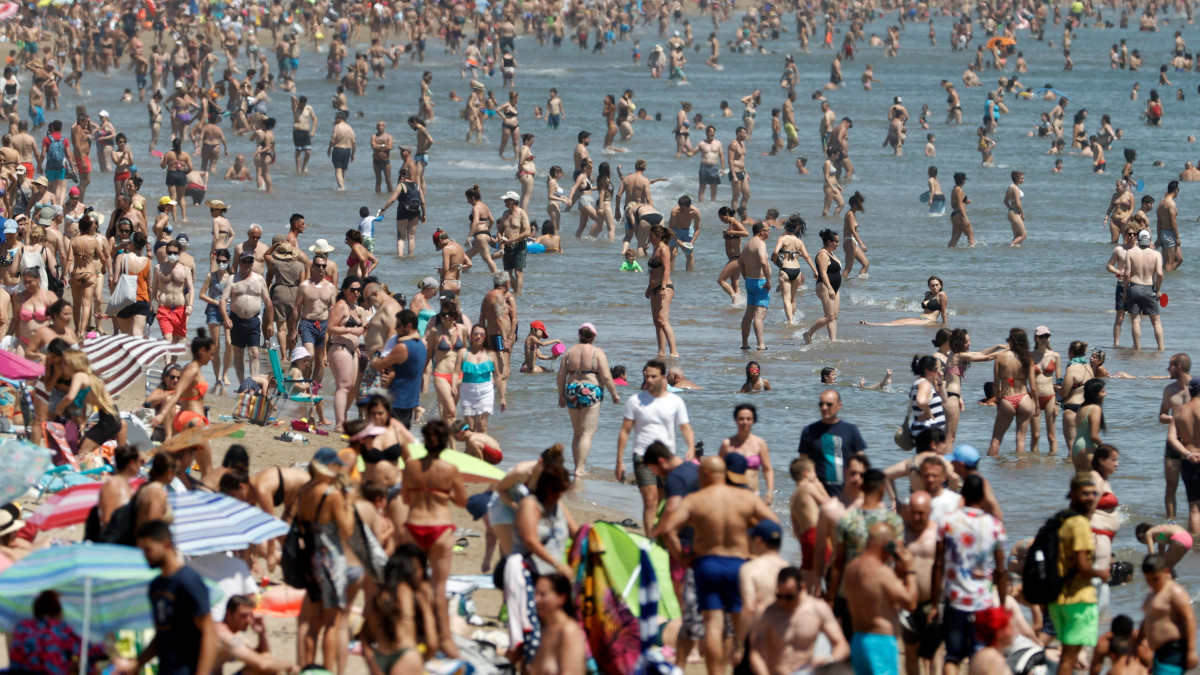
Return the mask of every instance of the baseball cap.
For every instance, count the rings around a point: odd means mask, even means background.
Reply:
[[[1071,489],[1073,490],[1080,487],[1090,487],[1095,486],[1095,481],[1089,472],[1078,472],[1073,477],[1071,481]]]
[[[16,221],[12,219],[6,219],[3,223],[4,228],[3,232],[5,235],[12,234],[17,234],[18,230],[18,225]]]
[[[160,198],[158,203],[160,206],[165,205],[177,205],[177,201],[172,199],[170,196],[164,196]]]
[[[16,168],[16,174],[21,175],[26,175],[28,170],[24,165],[18,165]]]
[[[539,321],[534,321],[530,323],[530,327],[541,331],[548,336],[548,332],[543,322]]]
[[[1151,236],[1148,230],[1142,230],[1138,232],[1137,240],[1139,247],[1148,247],[1151,242]]]
[[[506,201],[511,200],[519,202],[520,200],[520,195],[514,191],[508,191],[501,197],[502,201]]]
[[[782,529],[778,522],[768,519],[764,519],[752,528],[749,533],[750,537],[757,538],[769,543],[779,544],[782,540]],[[731,455],[725,455],[727,459]]]
[[[957,446],[948,458],[952,462],[958,462],[963,464],[969,468],[975,468],[978,464],[981,458],[980,454],[977,449],[970,445],[966,444],[962,444]]]
[[[44,226],[50,226],[57,214],[55,210],[52,206],[44,206],[39,212],[38,224]]]
[[[1198,393],[1200,393],[1200,376],[1195,376],[1190,379],[1188,389],[1189,387],[1189,393],[1194,396]]]
[[[384,427],[372,424],[368,424],[368,425],[350,438],[351,441],[362,440],[368,438],[376,437],[383,434],[386,430]]]
[[[1044,335],[1049,336],[1051,333],[1047,326],[1040,325],[1035,328],[1035,336],[1040,336]]]
[[[244,251],[239,255],[239,259],[245,260],[246,259],[255,259],[255,254],[250,251]]]
[[[746,473],[748,466],[748,462],[744,455],[734,452],[729,452],[724,458],[726,469],[726,477],[729,482],[742,486],[748,486],[748,480]]]
[[[321,447],[314,455],[310,463],[310,468],[319,473],[326,476],[335,476],[338,472],[336,467],[345,467],[345,463],[341,459],[336,451],[329,447]]]

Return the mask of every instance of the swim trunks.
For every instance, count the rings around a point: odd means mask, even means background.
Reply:
[[[720,167],[716,165],[711,165],[701,164],[699,170],[699,181],[701,186],[710,185],[720,185]]]
[[[767,287],[767,279],[747,278],[746,280],[747,306],[769,307],[770,293]]]
[[[519,271],[524,270],[526,266],[526,241],[520,241],[509,246],[504,249],[503,260],[503,270],[508,271],[516,270]]]
[[[1115,295],[1115,311],[1120,312],[1124,312],[1128,311],[1124,295],[1124,284],[1118,281],[1116,284]]]
[[[1165,249],[1176,248],[1179,246],[1177,237],[1174,233],[1167,231],[1161,231],[1157,240],[1157,244],[1160,249]]]
[[[1180,478],[1184,485],[1187,497],[1189,503],[1200,501],[1200,465],[1186,461],[1181,463],[1180,472]]]
[[[157,309],[156,316],[164,337],[178,336],[183,337],[187,337],[187,323],[186,308],[183,306],[171,307],[160,305]]]
[[[331,158],[334,169],[348,170],[352,153],[350,148],[338,148],[336,147],[332,149]]]
[[[739,574],[741,566],[745,563],[745,559],[725,556],[707,555],[695,559],[692,567],[695,577],[700,611],[719,610],[736,614],[742,611],[742,601],[739,584]]]
[[[1130,283],[1128,291],[1128,305],[1126,309],[1130,314],[1137,315],[1155,316],[1159,314],[1159,302],[1153,286],[1145,284],[1138,284]]]
[[[894,636],[870,633],[855,632],[851,641],[851,662],[856,675],[898,675],[899,652],[897,640]]]
[[[235,348],[259,347],[261,343],[261,319],[257,314],[247,319],[242,318],[232,313],[229,316],[233,324],[230,332],[231,342]]]
[[[297,331],[302,344],[311,344],[315,347],[319,347],[325,345],[327,324],[320,321],[316,321],[300,318],[297,323]]]
[[[306,129],[301,129],[293,128],[292,135],[293,141],[296,151],[309,151],[312,149],[311,144],[311,133]]]
[[[1098,603],[1086,603],[1060,604],[1054,603],[1049,605],[1049,611],[1057,636],[1062,644],[1070,646],[1095,646],[1098,639]]]

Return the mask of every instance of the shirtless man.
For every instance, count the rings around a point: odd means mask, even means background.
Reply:
[[[809,457],[798,457],[790,464],[790,473],[796,485],[796,489],[789,500],[791,521],[794,535],[800,543],[802,580],[807,588],[820,590],[819,579],[816,574],[814,562],[816,534],[820,508],[831,499],[827,492],[816,477],[815,466]]]
[[[218,148],[223,147],[225,157],[229,155],[226,139],[222,129],[219,125],[209,122],[200,127],[199,133],[201,148],[201,170],[211,173],[217,173],[217,162],[220,155]]]
[[[752,326],[756,338],[758,351],[767,350],[763,337],[763,321],[769,306],[770,292],[770,265],[766,242],[770,235],[770,227],[766,223],[758,222],[753,225],[751,238],[747,242],[740,253],[738,260],[738,270],[746,284],[746,306],[741,324],[742,340],[742,349],[749,349],[748,339]]]
[[[254,260],[253,271],[261,275],[265,270],[265,257],[269,247],[261,241],[262,233],[262,227],[252,223],[247,230],[247,240],[234,246],[233,251],[233,257],[239,260],[244,253],[250,253]]]
[[[1126,309],[1133,317],[1132,329],[1134,350],[1141,349],[1141,318],[1149,315],[1159,351],[1164,350],[1163,331],[1159,314],[1161,289],[1163,280],[1163,261],[1162,254],[1151,248],[1151,239],[1148,230],[1141,230],[1138,235],[1137,248],[1131,249],[1126,255],[1126,264],[1122,274],[1122,280],[1125,285],[1125,299]]]
[[[747,631],[742,628],[743,601],[738,581],[740,569],[749,555],[748,530],[763,520],[777,521],[777,516],[766,503],[751,491],[727,484],[725,464],[721,457],[708,456],[701,463],[699,481],[702,489],[683,498],[676,509],[653,528],[652,538],[666,532],[675,533],[685,525],[693,527],[695,557],[692,563],[699,603],[705,628],[704,655],[708,675],[718,675],[728,671],[731,653],[727,651],[723,637],[726,614],[732,615],[736,635],[745,636]],[[742,645],[735,641],[732,647],[732,654],[740,653]]]
[[[248,167],[245,164],[245,156],[241,154],[236,155],[233,163],[226,171],[224,175],[224,180],[237,181],[248,181],[252,177]]]
[[[1161,424],[1168,424],[1168,437],[1164,454],[1164,475],[1166,482],[1165,501],[1166,517],[1173,522],[1176,517],[1176,495],[1181,469],[1182,453],[1172,445],[1171,440],[1176,437],[1174,425],[1174,416],[1180,407],[1190,401],[1189,386],[1191,378],[1190,371],[1191,363],[1190,356],[1184,353],[1178,353],[1171,357],[1168,367],[1168,372],[1173,381],[1164,388],[1158,419]]]
[[[355,158],[356,148],[356,139],[354,130],[347,121],[345,113],[336,116],[326,153],[331,159],[333,165],[338,191],[345,191],[345,173]]]
[[[893,149],[895,156],[902,156],[902,147],[906,138],[905,125],[909,116],[906,109],[902,103],[901,97],[897,96],[888,111],[889,130],[882,145],[886,147],[890,145]]]
[[[294,120],[292,134],[295,151],[296,173],[306,173],[312,150],[312,138],[316,132],[318,119],[314,109],[308,103],[307,96],[291,96],[291,108]]]
[[[694,248],[696,240],[701,229],[701,218],[700,211],[692,205],[690,197],[685,194],[678,198],[677,206],[672,208],[669,216],[668,225],[673,234],[670,244],[673,260],[678,251],[682,249],[686,259],[686,271],[694,271]]]
[[[836,126],[836,116],[830,105],[827,101],[822,101],[821,106],[822,115],[818,127],[819,137],[823,149],[827,148],[831,134]]]
[[[221,672],[226,663],[237,661],[244,665],[244,672],[260,673],[264,675],[273,675],[277,673],[299,673],[299,668],[296,664],[287,662],[271,655],[266,628],[262,618],[254,613],[256,600],[248,595],[234,595],[228,599],[224,620],[214,624],[217,645],[213,672]],[[240,634],[249,628],[257,637],[257,644],[253,648],[244,643]]]
[[[1200,181],[1200,169],[1197,169],[1192,162],[1185,162],[1185,169],[1179,173],[1179,181],[1184,182],[1191,182]]]
[[[897,539],[897,535],[887,523],[877,522],[868,530],[868,538],[864,552],[848,564],[845,569],[844,588],[854,631],[851,643],[851,658],[856,672],[894,672],[899,658],[896,635],[899,627],[898,610],[914,611],[918,603],[917,572],[914,568],[913,554]],[[893,560],[895,564],[895,570],[887,563]]]
[[[242,381],[245,376],[244,356],[248,349],[250,364],[250,376],[257,376],[259,372],[259,349],[263,333],[269,339],[274,332],[273,306],[270,300],[267,285],[262,275],[255,271],[257,263],[254,253],[243,251],[238,254],[239,266],[235,275],[225,286],[219,307],[223,325],[230,332],[238,381]],[[265,310],[265,327],[260,314]]]
[[[1175,201],[1179,193],[1179,181],[1173,180],[1168,183],[1166,193],[1160,202],[1156,212],[1157,220],[1157,248],[1163,256],[1165,271],[1172,271],[1178,268],[1182,262],[1181,244],[1177,222],[1178,209]]]
[[[394,190],[390,171],[391,164],[390,159],[390,153],[394,145],[394,138],[386,132],[386,124],[385,120],[378,120],[376,127],[376,131],[370,140],[372,152],[372,166],[375,177],[375,193],[380,193],[382,185],[386,182],[388,194]]]
[[[39,158],[39,143],[33,136],[28,133],[28,122],[22,119],[17,125],[17,132],[11,134],[10,146],[20,154],[20,162],[27,168],[27,177],[30,181],[36,178],[35,167],[39,167],[43,163]]]
[[[1196,655],[1197,623],[1188,591],[1172,578],[1172,571],[1161,555],[1147,555],[1142,565],[1142,571],[1151,590],[1143,604],[1144,618],[1139,634],[1138,642],[1146,641],[1154,654],[1153,673],[1184,673],[1200,666],[1200,656]]]
[[[843,117],[841,121],[831,132],[828,147],[837,151],[834,161],[841,175],[840,180],[845,183],[852,178],[854,171],[853,165],[849,158],[848,133],[853,126],[852,120],[848,117]]]
[[[408,118],[408,125],[416,134],[417,141],[415,153],[412,158],[414,162],[410,174],[421,190],[422,194],[426,194],[425,170],[429,163],[429,152],[434,143],[434,139],[425,124],[416,116]]]
[[[590,161],[590,155],[588,149],[590,142],[590,132],[584,131],[580,131],[578,135],[578,141],[573,154],[574,170],[573,179],[577,179],[582,170],[583,161]],[[619,204],[616,208],[619,210]]]
[[[1189,383],[1189,401],[1175,410],[1174,422],[1179,442],[1182,446],[1181,471],[1181,478],[1188,492],[1189,515],[1188,520],[1188,529],[1194,538],[1200,537],[1200,397],[1200,382],[1193,378]]]
[[[730,207],[735,209],[740,208],[745,209],[750,195],[750,179],[746,170],[746,149],[745,142],[748,137],[746,127],[737,127],[735,134],[735,138],[728,146],[729,179],[732,191]]]
[[[160,263],[154,271],[151,292],[157,304],[156,316],[164,338],[174,343],[182,343],[187,337],[187,321],[194,308],[196,287],[194,272],[180,261],[180,248],[177,242],[173,241],[163,248],[166,255],[165,262]]]
[[[864,475],[870,467],[865,453],[856,453],[845,459],[842,491],[836,497],[825,502],[819,509],[817,526],[814,542],[814,571],[817,579],[825,579],[826,573],[833,563],[832,555],[839,522],[850,510],[862,507],[864,499],[862,488]],[[820,590],[815,586],[814,591]]]
[[[549,92],[550,97],[546,105],[546,111],[548,128],[556,130],[560,127],[561,121],[565,114],[565,108],[556,88],[551,88]]]
[[[814,666],[813,657],[818,635],[823,633],[833,647],[827,663],[843,661],[850,656],[849,645],[830,607],[821,598],[810,595],[808,585],[801,580],[801,570],[795,567],[788,567],[779,571],[775,584],[775,600],[764,612],[753,630],[751,660],[753,672],[771,675],[790,675],[794,673],[809,672]]]
[[[456,300],[461,290],[461,276],[462,270],[472,267],[471,261],[467,258],[466,253],[462,246],[451,239],[447,232],[441,231],[434,246],[441,251],[442,261],[441,265],[438,269],[440,281],[440,294],[442,298],[449,297]]]
[[[509,290],[509,278],[501,272],[493,276],[493,289],[486,294],[481,303],[478,324],[484,328],[487,336],[486,341],[487,348],[497,354],[501,362],[502,377],[508,379],[512,348],[517,338],[517,309],[515,300]]]
[[[727,262],[718,277],[718,283],[725,292],[730,296],[731,306],[736,303],[736,298],[738,291],[738,281],[741,270],[741,238],[750,236],[750,234],[736,217],[731,208],[721,207],[718,212],[718,218],[727,226],[722,235],[724,240]]]
[[[749,540],[751,559],[741,566],[738,576],[739,591],[743,604],[743,619],[740,626],[742,633],[735,638],[746,647],[744,656],[734,654],[735,664],[749,658],[750,646],[747,639],[752,627],[757,623],[767,608],[775,599],[777,577],[783,569],[789,567],[789,563],[779,553],[784,535],[780,523],[770,520],[762,520],[750,531]]]
[[[527,240],[533,233],[527,212],[519,206],[520,196],[512,190],[502,196],[506,209],[497,220],[497,241],[503,249],[503,266],[508,275],[515,294],[521,294],[523,286],[523,273],[526,263],[526,252]]]
[[[402,310],[401,305],[389,293],[385,292],[383,286],[377,282],[370,282],[364,288],[363,297],[375,311],[368,323],[364,338],[365,351],[370,356],[381,351],[388,337],[394,329],[396,315]]]
[[[697,150],[700,154],[698,202],[703,203],[704,189],[708,185],[710,193],[710,201],[715,202],[718,187],[725,168],[725,157],[722,144],[716,137],[716,127],[711,125],[706,128],[704,140],[698,143]]]
[[[1122,280],[1123,271],[1128,253],[1135,245],[1138,231],[1135,227],[1125,226],[1123,236],[1123,242],[1114,248],[1109,260],[1106,265],[1106,270],[1116,277],[1115,314],[1113,329],[1113,347],[1119,346],[1122,325],[1126,314],[1126,307],[1124,297],[1124,284]]]
[[[302,344],[312,356],[312,373],[307,375],[315,382],[322,382],[326,357],[326,336],[329,314],[335,300],[337,288],[325,278],[326,267],[328,262],[326,254],[315,253],[310,268],[310,277],[301,282],[297,290],[297,304],[295,310],[289,314],[288,337],[288,344]]]
[[[939,622],[932,592],[933,570],[937,548],[937,525],[931,518],[932,507],[929,492],[915,491],[910,496],[907,508],[901,512],[904,523],[904,543],[913,556],[913,569],[917,574],[918,599],[915,611],[901,613],[901,633],[905,646],[905,666],[907,675],[920,675],[922,662],[926,672],[933,673],[933,659],[941,644],[941,631],[934,628]]]
[[[798,146],[799,142],[794,110],[794,103],[796,96],[795,91],[790,91],[782,104],[781,118],[784,132],[787,138],[786,150],[792,150]]]

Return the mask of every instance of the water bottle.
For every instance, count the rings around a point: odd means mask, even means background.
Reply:
[[[218,421],[223,422],[231,422],[235,421],[231,415],[223,414],[218,416]]]

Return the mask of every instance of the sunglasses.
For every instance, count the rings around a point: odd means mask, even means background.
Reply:
[[[823,408],[826,407],[832,407],[836,404],[832,402],[825,402],[821,401],[823,402],[819,402],[819,407]]]
[[[240,259],[239,263],[244,265],[249,264],[253,264],[255,260],[251,259]]]
[[[799,596],[799,594],[788,594],[776,593],[775,597],[780,600],[784,600],[789,601],[797,599]]]
[[[313,263],[313,267],[317,269],[325,269],[327,266],[327,264],[319,264]]]
[[[356,293],[361,293],[361,287],[350,287],[345,290]]]
[[[261,235],[249,235],[248,238],[258,240],[256,239],[261,239]]]

